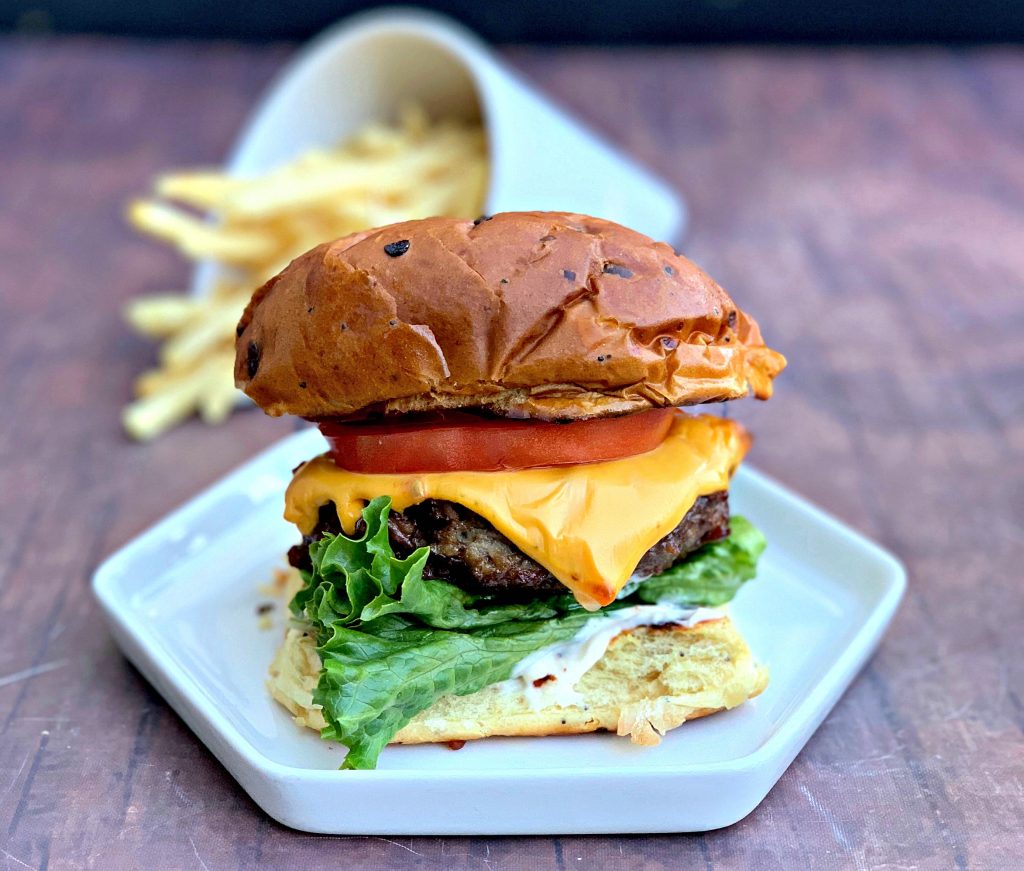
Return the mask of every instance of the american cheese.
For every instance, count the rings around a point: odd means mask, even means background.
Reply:
[[[730,476],[747,450],[748,438],[742,427],[730,420],[704,415],[679,414],[661,445],[646,453],[610,462],[503,472],[454,472],[394,475],[355,473],[338,468],[326,454],[299,467],[286,493],[285,517],[307,535],[315,528],[320,506],[333,501],[345,532],[352,534],[362,509],[370,499],[387,494],[397,512],[429,498],[457,502],[485,518],[502,534],[571,589],[584,608],[595,609],[613,602],[645,552],[677,525],[699,496],[727,489]]]

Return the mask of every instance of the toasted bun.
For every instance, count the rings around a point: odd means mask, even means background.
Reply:
[[[573,213],[504,213],[479,222],[432,217],[359,233],[313,248],[256,291],[238,326],[235,383],[271,415],[294,414],[313,419],[376,413],[400,413],[462,407],[487,407],[498,415],[573,419],[738,398],[751,391],[761,399],[771,396],[772,380],[786,364],[782,356],[764,345],[757,326],[709,276],[669,246],[610,222]]]
[[[491,736],[540,736],[609,730],[643,745],[656,745],[663,734],[685,722],[736,706],[762,692],[769,681],[766,669],[755,662],[750,651],[729,617],[691,627],[646,627],[620,633],[597,664],[584,675],[577,687],[584,704],[531,709],[524,696],[492,686],[467,696],[444,696],[399,731],[394,743],[411,744],[475,739]],[[268,684],[271,694],[292,713],[298,725],[320,730],[326,725],[319,707],[311,702],[321,665],[312,640],[299,630],[291,629],[271,666]]]

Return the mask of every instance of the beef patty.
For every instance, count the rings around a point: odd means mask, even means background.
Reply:
[[[506,537],[481,517],[460,505],[439,499],[428,499],[401,512],[393,511],[388,515],[388,533],[395,556],[403,560],[419,548],[431,549],[423,576],[457,583],[464,590],[495,595],[507,599],[536,597],[541,594],[563,593],[566,587],[543,566],[526,556]],[[724,490],[705,496],[700,496],[676,527],[641,558],[635,573],[645,577],[662,573],[674,563],[711,541],[716,541],[729,534],[729,494]],[[297,568],[309,570],[309,543],[327,535],[335,535],[342,530],[333,502],[321,507],[316,527],[288,552],[288,561]],[[360,518],[356,531],[359,535],[366,527]]]
[[[505,599],[532,598],[542,594],[564,592],[566,588],[550,572],[526,555],[482,517],[456,503],[440,500],[426,500],[401,512],[391,511],[388,521],[390,543],[397,556],[403,559],[420,547],[427,546],[431,551],[424,573],[424,577],[449,581],[469,591],[496,595]],[[679,524],[642,557],[636,569],[638,576],[659,575],[681,558],[710,542],[727,537],[729,530],[728,493],[722,491],[698,498]],[[327,534],[338,534],[341,529],[334,503],[328,503],[320,508],[318,523],[311,535],[305,536],[302,543],[291,548],[288,554],[289,563],[298,568],[311,569],[308,545]],[[357,531],[360,535],[365,527],[361,519]]]

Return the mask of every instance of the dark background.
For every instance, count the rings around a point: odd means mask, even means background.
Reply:
[[[807,42],[830,43],[927,42],[1008,42],[1024,40],[1024,4],[1018,0],[774,0],[594,0],[590,2],[558,2],[554,0],[522,0],[508,3],[491,0],[435,0],[419,4],[454,16],[493,42],[645,44],[720,42]],[[354,0],[300,0],[294,3],[271,0],[86,0],[0,0],[0,29],[34,32],[78,32],[152,36],[235,38],[255,40],[306,38],[345,15],[381,4]]]

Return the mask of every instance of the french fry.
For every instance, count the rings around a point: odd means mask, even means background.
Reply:
[[[155,183],[155,191],[158,196],[183,203],[204,210],[214,210],[218,208],[230,191],[246,185],[243,180],[232,178],[216,172],[187,172],[160,176]]]
[[[166,341],[160,350],[160,361],[166,367],[173,370],[186,368],[195,362],[200,360],[209,352],[224,344],[230,338],[233,346],[234,331],[245,305],[245,300],[227,298],[222,301],[212,302],[207,308],[204,316],[189,323],[180,331]]]
[[[137,378],[134,384],[135,395],[141,399],[164,391],[179,381],[188,374],[187,372],[170,370],[165,368],[159,368],[146,371]]]
[[[180,373],[168,373],[171,377],[162,383],[153,386],[149,393],[125,408],[122,418],[124,428],[135,439],[145,441],[154,438],[198,410],[207,422],[220,422],[228,416],[237,396],[233,381],[234,352],[223,352],[209,357],[193,369]]]
[[[125,408],[122,415],[122,423],[127,433],[133,438],[140,441],[147,441],[161,434],[187,417],[194,411],[206,377],[204,369],[200,368],[162,389],[132,403]]]
[[[151,439],[195,412],[207,423],[221,423],[240,402],[232,375],[236,325],[254,289],[285,267],[290,261],[321,242],[370,227],[437,214],[474,218],[483,208],[488,176],[486,141],[481,127],[453,122],[431,122],[420,106],[403,109],[396,125],[370,122],[339,147],[314,149],[262,176],[236,177],[213,171],[166,173],[154,181],[154,197],[138,200],[129,205],[128,220],[140,231],[170,243],[191,259],[214,261],[219,273],[209,296],[199,299],[162,294],[136,300],[125,307],[125,317],[137,332],[162,341],[158,367],[140,375],[133,386],[138,399],[123,411],[124,428],[133,438]]]
[[[163,294],[144,297],[130,301],[124,309],[125,318],[136,331],[151,338],[163,338],[173,334],[191,320],[204,306],[204,301],[179,294]]]
[[[130,206],[129,217],[136,228],[172,243],[187,255],[195,259],[213,258],[233,263],[248,263],[257,262],[276,246],[273,237],[260,231],[248,229],[230,229],[215,226],[172,206],[153,201],[137,201]]]
[[[222,422],[229,416],[240,394],[234,384],[234,351],[213,358],[208,378],[199,397],[198,409],[202,420],[209,424],[217,424]]]

